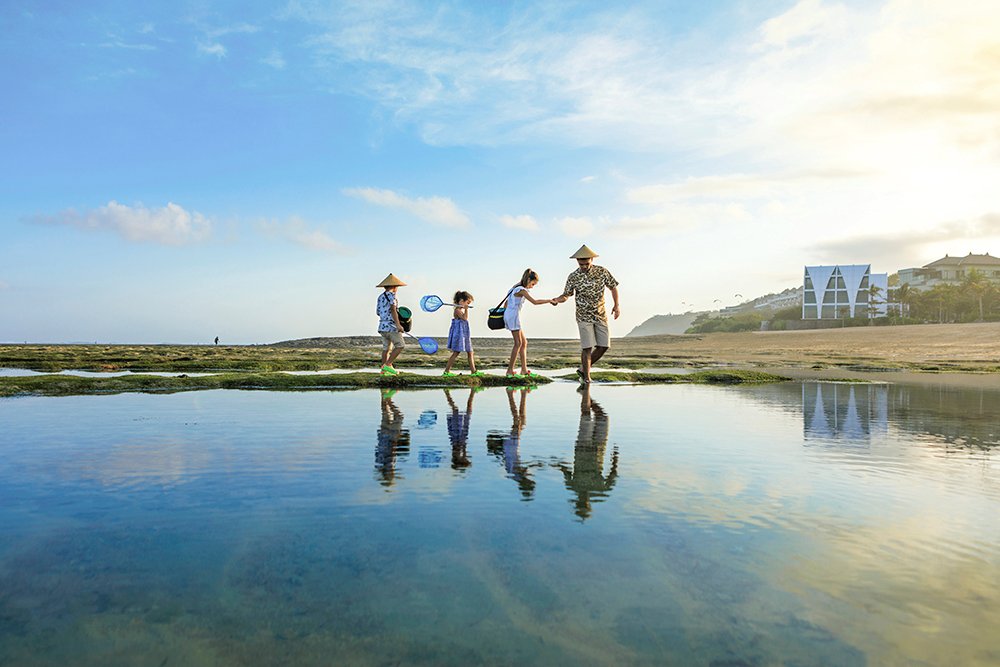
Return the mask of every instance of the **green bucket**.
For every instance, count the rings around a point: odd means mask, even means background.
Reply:
[[[398,315],[404,332],[408,332],[411,330],[412,322],[412,312],[408,307],[402,306],[398,308]]]

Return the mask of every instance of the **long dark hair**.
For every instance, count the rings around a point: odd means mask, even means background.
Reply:
[[[520,282],[520,286],[526,288],[531,281],[538,281],[539,279],[538,275],[533,269],[529,268],[524,271]]]

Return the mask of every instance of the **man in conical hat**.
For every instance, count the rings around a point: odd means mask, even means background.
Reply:
[[[383,339],[383,349],[381,357],[381,373],[385,375],[395,375],[399,373],[392,365],[405,347],[402,333],[403,328],[399,318],[396,296],[397,288],[407,284],[391,273],[376,286],[384,288],[384,292],[378,297],[376,309],[376,313],[379,317],[378,331]]]
[[[575,296],[576,316],[581,342],[581,365],[577,372],[585,385],[591,382],[591,366],[595,363],[606,353],[610,346],[610,338],[604,296],[605,289],[610,289],[613,300],[612,315],[616,319],[620,316],[618,282],[605,267],[594,265],[593,261],[598,255],[585,244],[570,257],[577,261],[577,269],[568,276],[563,294],[552,301],[559,303],[565,302],[570,296]]]

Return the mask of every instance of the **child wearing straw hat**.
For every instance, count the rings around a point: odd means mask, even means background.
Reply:
[[[376,313],[379,317],[378,331],[383,339],[383,348],[381,356],[381,373],[385,375],[397,375],[398,371],[392,366],[405,347],[402,333],[403,329],[399,317],[396,294],[398,288],[407,284],[391,273],[375,287],[385,288],[383,292],[378,298],[376,308]]]

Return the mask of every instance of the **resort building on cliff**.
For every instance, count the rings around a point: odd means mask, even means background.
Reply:
[[[970,253],[963,257],[956,257],[946,256],[922,267],[902,269],[898,271],[899,283],[909,285],[911,289],[925,290],[941,284],[959,284],[973,270],[977,271],[993,282],[1000,283],[1000,258],[994,257],[988,254],[974,254]]]
[[[887,315],[888,285],[888,277],[886,273],[872,274],[870,265],[836,265],[832,266],[806,266],[804,272],[802,315],[802,320],[833,319],[868,316],[873,308],[875,315],[882,316]]]

